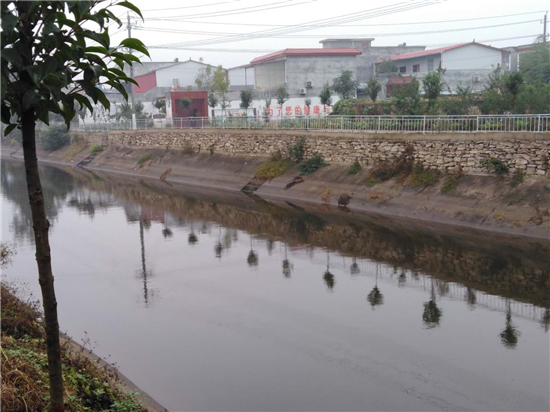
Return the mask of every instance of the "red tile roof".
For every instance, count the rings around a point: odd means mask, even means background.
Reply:
[[[380,63],[387,60],[397,60],[408,59],[418,57],[431,55],[438,54],[451,50],[473,44],[480,46],[497,50],[502,52],[504,50],[490,46],[479,43],[471,42],[473,43],[467,43],[433,49],[415,52],[398,55],[392,57],[388,59],[384,59],[376,61],[375,63]]]
[[[258,57],[252,60],[250,64],[265,62],[286,56],[353,56],[362,54],[361,50],[354,48],[310,48],[308,49],[305,48],[301,49],[286,49],[266,55]]]

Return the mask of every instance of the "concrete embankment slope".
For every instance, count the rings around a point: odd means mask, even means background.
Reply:
[[[77,133],[70,146],[57,152],[39,154],[42,160],[82,166],[88,168],[160,179],[166,183],[176,182],[205,187],[239,191],[251,182],[256,195],[267,198],[296,199],[320,203],[336,204],[341,192],[352,196],[347,208],[441,223],[445,223],[550,239],[550,175],[548,169],[550,154],[550,136],[545,134],[411,135],[371,135],[356,133],[285,131],[213,130],[145,130],[102,133]],[[412,147],[414,160],[428,168],[437,169],[444,175],[460,168],[464,173],[453,190],[447,193],[441,191],[445,178],[430,187],[412,188],[398,178],[369,187],[363,183],[372,166],[403,154],[407,147]],[[306,158],[315,153],[321,153],[331,164],[305,177],[291,188],[289,184],[299,175],[297,167],[268,182],[254,181],[255,170],[276,150],[284,152],[289,144],[294,144],[301,139],[305,140]],[[488,158],[498,159],[509,166],[510,173],[502,176],[491,175],[481,168],[481,161]],[[510,182],[512,173],[517,170],[525,175],[522,182],[513,188]],[[364,168],[355,175],[348,175],[349,165],[357,160]],[[3,155],[21,156],[21,148],[4,146]],[[92,144],[102,144],[105,148],[101,153],[91,157],[90,148]]]

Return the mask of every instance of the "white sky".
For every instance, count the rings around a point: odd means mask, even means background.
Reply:
[[[374,37],[373,46],[394,46],[404,42],[408,45],[425,45],[429,48],[472,41],[482,41],[496,47],[503,47],[531,43],[537,34],[542,34],[544,11],[550,10],[550,0],[380,0],[376,1],[354,0],[191,0],[133,0],[144,14],[145,22],[135,18],[131,19],[135,26],[131,35],[140,39],[148,46],[219,39],[226,39],[236,33],[251,33],[257,31],[283,29],[265,25],[301,25],[317,20],[333,18],[343,15],[360,18],[359,13],[383,7],[404,7],[433,2],[437,4],[420,8],[356,21],[339,25],[298,31],[288,34],[286,38],[259,38],[197,46],[196,49],[215,49],[219,51],[150,49],[152,61],[170,61],[177,57],[182,61],[191,58],[197,61],[201,56],[207,64],[221,64],[227,68],[248,63],[255,57],[285,48],[321,47],[318,41],[329,36],[350,37]],[[115,24],[110,30],[114,45],[126,37],[127,32],[125,28],[118,29]],[[411,23],[462,19],[477,19],[469,21],[413,24]],[[468,29],[469,30],[439,33],[409,34],[413,32],[418,32]],[[143,30],[147,29],[178,30],[174,33]],[[207,32],[210,34],[188,34],[181,31]],[[121,7],[113,10],[118,15],[125,11]],[[506,26],[483,28],[478,27],[500,25],[518,23]],[[495,41],[522,36],[533,36],[523,38]],[[507,17],[479,19],[504,15],[511,15]],[[233,13],[222,16],[212,15],[225,13]],[[395,36],[386,36],[392,33],[400,34]],[[550,31],[550,21],[546,29]]]

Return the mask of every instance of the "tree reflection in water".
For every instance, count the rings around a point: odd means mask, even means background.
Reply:
[[[431,297],[430,301],[424,303],[424,309],[422,318],[426,328],[431,329],[439,326],[442,315],[442,311],[437,307],[434,283],[433,277],[431,283]]]
[[[376,266],[375,285],[375,286],[372,290],[367,296],[367,300],[370,304],[372,309],[373,309],[374,311],[375,307],[380,306],[384,304],[384,297],[382,293],[380,291],[377,285],[378,279],[379,264],[377,262]]]
[[[357,262],[357,260],[354,256],[352,265],[350,267],[350,273],[353,275],[359,274],[361,271],[361,270]]]
[[[477,302],[477,298],[475,290],[471,289],[473,288],[468,287],[466,291],[465,299],[468,305],[471,310],[475,309],[475,306]]]
[[[400,287],[404,287],[406,283],[407,278],[405,272],[403,272],[399,275],[398,282],[398,286]]]
[[[545,331],[546,332],[548,332],[550,327],[550,308],[546,308],[545,311],[545,312],[541,321],[541,324]]]
[[[330,261],[329,253],[327,250],[327,268],[325,272],[324,273],[323,278],[329,290],[332,291],[335,285],[335,278],[333,274],[329,271]]]
[[[193,225],[193,221],[191,221],[191,231],[189,235],[188,236],[188,244],[192,246],[196,244],[198,242],[198,238],[194,232]]]
[[[144,232],[144,228],[149,229],[150,227],[150,222],[145,220],[140,215],[139,223],[139,227],[141,250],[141,261],[142,267],[139,273],[139,277],[143,280],[143,294],[145,306],[148,307],[149,301],[148,276],[149,277],[153,274],[147,270],[146,261],[145,251]]]
[[[221,225],[219,228],[218,240],[215,246],[214,245],[215,256],[220,260],[221,260],[223,248],[223,246],[221,242]]]
[[[512,323],[511,312],[511,305],[509,300],[507,300],[507,304],[506,319],[505,328],[500,334],[501,343],[508,349],[515,349],[517,345],[520,334],[518,330],[514,327]]]
[[[259,258],[257,254],[253,249],[253,240],[251,235],[250,240],[250,248],[251,248],[247,258],[247,264],[251,267],[257,267],[259,262]]]
[[[293,269],[293,265],[289,262],[287,255],[287,245],[285,242],[284,248],[285,258],[282,263],[282,270],[284,277],[289,278],[291,277],[291,274]]]

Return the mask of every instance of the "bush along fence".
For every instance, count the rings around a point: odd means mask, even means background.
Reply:
[[[469,133],[492,132],[517,132],[550,133],[550,114],[537,114],[535,115],[476,115],[454,116],[329,116],[320,117],[300,116],[287,116],[278,118],[270,117],[241,117],[233,116],[209,118],[203,117],[176,118],[164,121],[137,120],[134,127],[130,121],[104,123],[83,123],[70,125],[73,130],[88,131],[99,131],[164,128],[185,129],[207,129],[211,128],[224,129],[287,130],[360,131],[379,133]]]

